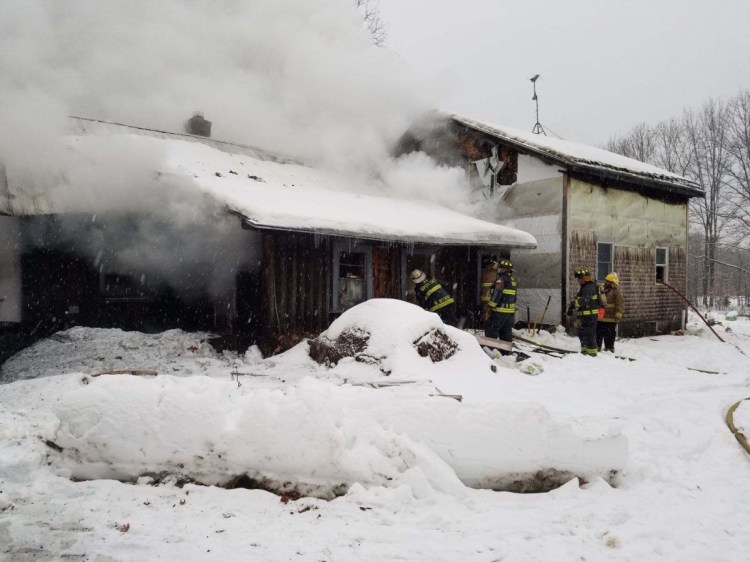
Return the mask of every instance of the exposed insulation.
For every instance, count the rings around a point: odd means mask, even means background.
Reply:
[[[573,178],[571,182],[570,231],[595,231],[598,241],[609,242],[626,246],[686,246],[687,218],[686,207],[687,203],[669,203],[656,199],[646,197],[638,193],[610,188],[606,189]]]

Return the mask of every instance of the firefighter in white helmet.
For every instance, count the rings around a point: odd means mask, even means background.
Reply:
[[[416,269],[411,272],[410,278],[415,284],[415,294],[418,304],[426,310],[437,313],[445,324],[456,326],[456,308],[454,299],[444,288],[442,284],[435,279],[428,277],[422,270]]]

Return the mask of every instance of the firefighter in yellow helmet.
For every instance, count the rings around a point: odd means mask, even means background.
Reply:
[[[487,304],[490,310],[489,317],[485,324],[485,336],[499,339],[508,342],[512,342],[512,330],[515,319],[517,292],[517,282],[513,274],[513,266],[509,259],[500,259],[496,264],[497,274],[493,290],[490,299]]]
[[[605,277],[603,296],[604,303],[604,316],[598,320],[596,335],[598,351],[602,351],[602,342],[606,351],[614,352],[615,341],[617,325],[623,317],[625,308],[623,295],[619,287],[619,279],[616,273],[612,272]]]
[[[568,306],[568,314],[575,312],[576,318],[574,324],[577,329],[581,347],[581,353],[590,356],[596,356],[598,351],[596,343],[597,321],[601,300],[599,290],[588,269],[581,268],[574,273],[579,282],[580,288],[575,300]]]

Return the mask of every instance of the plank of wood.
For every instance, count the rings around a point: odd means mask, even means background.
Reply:
[[[383,380],[373,381],[363,381],[348,383],[352,386],[370,386],[374,388],[397,386],[412,384],[424,383],[429,381],[424,380],[420,379],[416,379],[412,380],[399,380],[387,381]]]
[[[690,370],[708,374],[727,374],[722,372],[713,370],[701,369],[699,368],[687,367],[688,370]]]
[[[520,336],[514,335],[514,339],[516,339],[526,343],[543,349],[547,349],[558,353],[565,354],[572,354],[579,353],[579,351],[572,350],[559,348],[543,344]]]
[[[485,336],[475,334],[475,337],[480,345],[488,347],[505,351],[509,353],[513,351],[513,347],[512,343],[494,338],[490,338]]]
[[[135,376],[156,376],[158,375],[157,371],[153,370],[137,369],[124,369],[120,370],[114,370],[98,372],[90,375],[91,377],[95,377],[104,375],[129,374]]]

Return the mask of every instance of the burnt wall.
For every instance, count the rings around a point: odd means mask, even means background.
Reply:
[[[396,299],[400,298],[400,280],[399,276],[400,268],[399,257],[400,255],[399,248],[395,246],[374,246],[372,254],[373,258],[373,298],[392,298]]]

